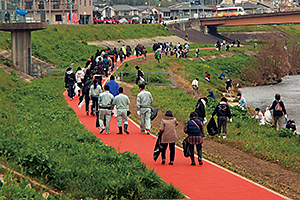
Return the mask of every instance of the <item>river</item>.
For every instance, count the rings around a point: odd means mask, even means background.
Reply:
[[[300,96],[300,75],[295,75],[289,76],[284,77],[282,82],[278,84],[274,85],[270,85],[253,87],[240,88],[242,95],[246,100],[248,105],[254,108],[258,107],[264,112],[266,108],[273,102],[276,93],[279,93],[281,95],[281,99],[284,103],[288,114],[288,119],[292,119],[295,120],[297,126],[300,126],[300,100],[299,102]]]

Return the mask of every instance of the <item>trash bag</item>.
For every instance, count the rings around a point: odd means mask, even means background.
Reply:
[[[161,145],[161,135],[159,135],[156,142],[154,150],[153,156],[154,162],[155,160],[155,163],[158,158],[160,154],[163,149],[163,147]]]
[[[267,122],[271,122],[272,118],[272,115],[269,109],[267,108],[265,113],[264,114],[265,118]]]
[[[189,157],[191,153],[190,152],[188,140],[188,137],[186,137],[183,141],[183,143],[182,141],[184,155],[185,157]]]
[[[158,113],[159,108],[158,110],[158,108],[150,107],[151,111],[151,115],[150,119],[153,120],[155,119]]]
[[[218,133],[218,129],[215,121],[213,117],[212,117],[209,122],[207,126],[207,131],[209,135],[213,136],[217,134]]]

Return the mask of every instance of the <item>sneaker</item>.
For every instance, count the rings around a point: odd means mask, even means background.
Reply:
[[[130,133],[126,130],[123,131],[127,134],[128,134]]]
[[[203,163],[201,159],[199,162],[199,165],[203,165]]]
[[[105,129],[101,129],[100,134],[104,132]]]
[[[147,134],[150,135],[151,133],[149,129],[147,129]]]
[[[147,132],[145,130],[141,130],[140,133],[141,134],[143,134]]]
[[[218,134],[218,138],[221,138],[220,134],[219,136]]]
[[[226,139],[226,135],[223,135],[223,139]]]
[[[161,160],[163,161],[160,163],[164,165],[165,164],[165,160]]]
[[[194,166],[196,165],[195,162],[192,162],[191,165]]]
[[[172,165],[173,165],[173,162],[170,162],[167,164]]]
[[[124,134],[122,132],[118,132],[115,134]]]
[[[87,117],[89,114],[88,110],[86,113]]]

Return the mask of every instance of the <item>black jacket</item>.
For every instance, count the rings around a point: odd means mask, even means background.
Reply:
[[[197,103],[195,111],[198,115],[198,117],[202,117],[202,118],[206,117],[205,111],[205,107],[202,101],[201,100],[200,98],[199,101]]]
[[[67,88],[68,86],[69,85],[74,85],[75,83],[75,74],[71,71],[67,71],[65,74],[65,83]]]
[[[272,104],[272,105],[269,110],[273,110],[273,116],[283,116],[283,114],[287,114],[286,111],[285,107],[283,102],[281,101],[274,100]],[[281,111],[276,110],[276,106],[279,102],[280,108],[281,106]]]
[[[217,106],[212,114],[213,117],[216,113],[217,115],[218,116],[228,116],[226,117],[231,118],[231,112],[229,107],[227,103],[223,102],[219,102],[221,103]]]

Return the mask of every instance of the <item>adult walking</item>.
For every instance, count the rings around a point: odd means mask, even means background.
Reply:
[[[103,133],[104,129],[105,131],[104,124],[104,117],[106,121],[106,134],[109,134],[110,132],[110,123],[112,110],[114,97],[109,91],[109,89],[110,89],[108,85],[105,85],[104,88],[105,91],[99,95],[99,124],[101,128],[100,133]]]
[[[98,104],[99,96],[102,92],[101,86],[99,85],[97,80],[95,78],[93,81],[93,84],[91,85],[89,93],[90,99],[92,99],[92,103],[91,114],[93,116],[95,116],[95,112],[99,111],[98,110]]]
[[[218,117],[217,121],[218,125],[218,137],[220,138],[221,131],[223,128],[223,139],[227,138],[226,137],[227,129],[227,116],[230,120],[230,122],[232,122],[231,113],[229,106],[227,103],[227,99],[224,97],[222,97],[220,102],[217,106],[212,114],[212,116],[213,118],[216,113]]]
[[[287,115],[286,109],[284,103],[279,99],[281,99],[281,95],[280,94],[276,94],[275,97],[275,99],[272,104],[269,110],[273,110],[274,122],[276,129],[277,130],[281,130],[284,126],[285,123],[284,123],[287,119],[288,116]],[[283,117],[284,115],[284,119]]]
[[[142,70],[138,67],[140,66],[136,66],[135,69],[137,70],[137,74],[136,83],[138,85],[140,80],[145,80],[143,78],[144,74]]]
[[[109,90],[109,91],[115,98],[118,94],[119,89],[119,85],[115,80],[115,78],[112,74],[110,77],[110,81],[105,84],[108,85],[110,89]]]
[[[170,156],[170,160],[169,165],[173,165],[174,160],[175,156],[175,144],[178,140],[176,133],[175,127],[178,125],[177,119],[173,117],[173,114],[171,110],[167,110],[165,114],[165,119],[164,117],[161,121],[159,132],[158,135],[162,135],[161,142],[163,149],[161,153],[162,155],[162,164],[165,164],[166,156],[166,150],[169,144]]]
[[[200,98],[197,103],[196,106],[195,112],[197,113],[198,117],[199,120],[204,124],[205,124],[207,120],[206,119],[206,115],[205,110],[206,104],[208,101],[209,100],[205,97],[201,98]]]
[[[151,118],[151,112],[150,105],[152,104],[153,100],[151,93],[147,91],[145,91],[145,84],[139,84],[139,88],[140,92],[137,96],[137,110],[139,113],[141,121],[140,125],[141,131],[140,133],[145,133],[150,134],[151,126],[151,121],[150,116]],[[145,130],[146,128],[146,132]]]
[[[197,78],[192,81],[192,86],[193,90],[195,90],[199,95],[198,81],[200,80]]]
[[[80,96],[80,90],[82,90],[83,86],[83,82],[85,74],[81,68],[82,67],[78,67],[77,70],[76,75],[75,73],[76,81],[76,82],[78,86],[80,89],[78,92],[78,96]]]
[[[123,119],[124,128],[124,132],[128,134],[129,134],[128,129],[127,131],[128,125],[128,120],[127,111],[129,110],[128,107],[130,103],[128,96],[123,94],[123,87],[120,87],[119,89],[119,93],[114,99],[113,104],[116,105],[117,111],[117,123],[119,130],[120,131],[116,134],[123,134],[122,129],[122,121]]]
[[[74,90],[75,78],[75,74],[74,74],[72,69],[70,66],[67,70],[67,72],[65,74],[65,85],[67,89],[68,87],[68,95],[70,98],[70,100],[73,100],[74,96]]]
[[[204,131],[203,126],[200,120],[198,119],[197,118],[197,113],[195,112],[191,112],[190,115],[190,120],[186,122],[184,129],[184,131],[187,135],[188,133],[188,140],[190,153],[191,165],[195,166],[194,153],[194,146],[196,146],[197,151],[198,155],[198,159],[199,165],[203,165],[202,158],[202,146],[204,134]]]

